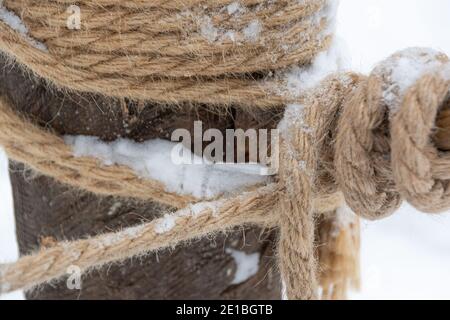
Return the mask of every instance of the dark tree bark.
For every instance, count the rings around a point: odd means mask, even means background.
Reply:
[[[150,254],[144,257],[131,259],[119,265],[111,265],[83,276],[82,290],[68,290],[65,279],[26,294],[28,299],[256,299],[279,299],[281,295],[280,283],[273,250],[275,235],[273,231],[264,231],[257,228],[241,228],[232,232],[193,242],[173,249]],[[7,64],[5,57],[0,57],[0,94],[8,97],[18,112],[24,113],[37,124],[54,130],[60,134],[92,135],[108,141],[121,137],[142,141],[155,138],[169,139],[172,131],[177,128],[192,128],[194,120],[202,120],[206,126],[224,130],[235,126],[248,127],[268,126],[273,120],[273,114],[253,115],[238,113],[232,109],[220,115],[204,106],[185,106],[173,108],[113,99],[85,93],[70,93],[48,88],[43,81],[24,73],[15,65]],[[51,245],[52,241],[71,240],[108,231],[113,231],[152,219],[168,209],[155,203],[146,203],[109,197],[101,197],[62,185],[50,178],[38,175],[18,163],[10,163],[10,173],[13,190],[17,235],[21,254],[26,254],[46,245]],[[241,284],[231,285],[236,266],[232,257],[224,251],[229,247],[250,253],[259,252],[261,256],[258,274]]]

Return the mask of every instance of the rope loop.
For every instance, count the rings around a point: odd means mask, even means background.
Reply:
[[[242,0],[238,9],[233,0],[135,1],[104,0],[78,1],[86,19],[79,32],[68,31],[65,25],[65,10],[70,0],[3,0],[3,5],[25,21],[21,31],[0,20],[0,48],[38,75],[62,88],[169,104],[185,103],[270,108],[286,105],[284,120],[278,125],[282,132],[278,183],[254,187],[240,194],[225,195],[212,201],[169,192],[161,181],[141,178],[127,166],[103,166],[94,158],[76,157],[63,139],[32,124],[16,114],[7,101],[0,100],[0,141],[11,158],[63,183],[98,194],[153,200],[181,209],[163,218],[117,232],[69,242],[61,242],[20,259],[16,263],[0,266],[0,293],[35,286],[63,276],[70,265],[76,265],[85,271],[147,252],[166,248],[194,239],[248,224],[280,228],[279,255],[280,268],[289,299],[315,299],[318,295],[317,266],[315,246],[317,215],[336,211],[345,201],[356,214],[369,219],[377,219],[393,213],[404,199],[422,211],[439,212],[450,208],[450,154],[438,147],[444,144],[434,139],[448,140],[448,136],[434,135],[440,114],[449,109],[450,69],[448,58],[440,53],[423,49],[406,50],[392,56],[382,63],[367,77],[352,73],[330,75],[317,87],[290,97],[276,92],[281,80],[272,73],[293,66],[311,66],[318,53],[329,47],[331,39],[329,10],[333,0]],[[340,235],[356,248],[356,236],[344,232]]]
[[[433,52],[411,54],[411,50],[406,50],[392,56],[378,66],[370,76],[363,80],[353,94],[344,104],[337,130],[335,150],[335,159],[336,179],[340,189],[344,194],[347,204],[357,213],[367,219],[378,219],[392,214],[401,204],[401,200],[405,199],[421,211],[434,212],[442,212],[450,207],[448,180],[440,180],[444,172],[450,168],[449,154],[438,151],[431,137],[435,131],[438,113],[448,102],[450,87],[442,69],[450,70],[448,60],[440,54]],[[419,74],[418,79],[406,88],[401,88],[392,79],[399,72],[405,60],[416,59]],[[395,95],[388,91],[394,86]]]
[[[387,106],[381,101],[381,83],[378,77],[371,76],[362,80],[352,96],[344,103],[337,130],[335,150],[335,158],[334,165],[336,169],[336,181],[343,192],[347,203],[355,212],[368,219],[374,219],[384,217],[394,212],[400,204],[401,200],[399,195],[396,191],[392,175],[389,156],[390,150],[390,137],[386,122],[388,110]]]
[[[438,150],[432,137],[436,130],[436,120],[441,110],[448,106],[450,90],[450,79],[439,73],[424,75],[414,86],[409,89],[399,111],[394,116],[391,123],[392,141],[392,155],[393,175],[400,193],[405,199],[419,210],[424,212],[439,213],[447,210],[450,206],[450,157],[449,153]]]
[[[450,70],[449,63],[443,60],[438,66],[420,74],[407,88],[396,88],[397,95],[390,97],[387,93],[386,75],[376,70],[368,77],[352,73],[332,75],[295,104],[286,107],[284,120],[279,124],[282,134],[278,183],[256,188],[238,195],[230,195],[212,202],[201,202],[191,207],[185,205],[199,200],[167,192],[159,181],[143,181],[129,169],[119,166],[103,167],[93,158],[76,158],[60,138],[33,125],[18,116],[4,103],[0,103],[0,141],[11,158],[26,163],[36,170],[70,185],[101,194],[111,194],[176,203],[183,210],[170,214],[177,228],[162,235],[158,233],[158,226],[165,219],[158,219],[137,228],[62,244],[55,248],[44,249],[13,264],[0,267],[3,291],[30,287],[63,276],[67,265],[75,264],[86,270],[142,253],[166,247],[244,224],[280,227],[279,255],[280,267],[289,297],[293,299],[313,299],[317,297],[317,264],[314,245],[316,214],[334,211],[341,205],[343,197],[355,213],[366,218],[375,219],[388,215],[405,199],[422,211],[439,212],[450,208],[449,186],[450,154],[436,147],[443,141],[434,142],[437,119],[441,112],[449,110]],[[82,260],[68,252],[68,248],[88,251]],[[124,188],[110,183],[115,178],[128,181]],[[135,244],[131,251],[123,251],[131,243]],[[107,244],[102,239],[112,238],[116,240]],[[34,273],[26,274],[32,264]],[[336,190],[327,193],[322,190]],[[395,76],[395,68],[390,71]]]

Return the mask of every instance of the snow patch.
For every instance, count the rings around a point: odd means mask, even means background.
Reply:
[[[335,34],[336,29],[337,25],[337,17],[338,9],[340,4],[340,0],[328,0],[326,4],[322,10],[317,14],[316,19],[316,23],[320,23],[321,19],[326,19],[327,21],[327,28],[324,30],[323,35],[324,36]]]
[[[231,255],[235,262],[236,266],[236,270],[233,281],[230,283],[234,285],[242,283],[246,281],[256,274],[259,269],[260,253],[256,253],[248,254],[244,252],[236,250],[230,248],[226,248],[226,253]]]
[[[423,76],[430,73],[440,72],[444,75],[447,73],[450,79],[450,72],[442,72],[443,69],[449,70],[444,66],[449,63],[446,62],[443,54],[432,49],[415,47],[417,48],[410,48],[397,52],[388,59],[378,64],[374,70],[374,74],[383,78],[384,87],[383,88],[383,99],[387,106],[391,107],[391,112],[394,113],[397,111],[406,92],[410,88]]]
[[[213,23],[214,17],[221,14],[228,14],[232,20],[238,22],[241,14],[247,12],[247,7],[242,5],[238,0],[214,12],[205,13],[205,9],[198,12],[187,11],[182,14],[191,16],[199,22],[199,31],[200,35],[212,43],[220,43],[226,40],[230,40],[238,44],[245,42],[256,42],[261,39],[263,41],[260,36],[263,30],[263,25],[258,19],[254,19],[250,23],[240,30],[236,30],[222,27]],[[307,22],[313,25],[319,25],[326,19],[326,27],[319,36],[318,40],[322,40],[326,37],[333,34],[336,28],[336,15],[339,4],[339,0],[328,0],[320,11],[310,16],[304,18],[303,23]],[[270,6],[276,1],[268,1],[257,6],[253,9],[257,11]],[[292,49],[288,46],[284,46],[285,51]],[[304,4],[304,1],[300,0],[297,2],[301,5]],[[299,34],[300,38],[303,35]]]
[[[333,235],[337,237],[339,234],[340,230],[348,228],[357,222],[357,217],[355,213],[345,204],[341,206],[336,210],[336,218],[334,222],[334,230]]]
[[[100,238],[98,239],[97,243],[96,243],[99,248],[103,248],[112,246],[125,239],[130,239],[128,240],[134,239],[141,235],[146,225],[144,224],[140,224],[142,225],[138,225],[131,227],[127,228],[118,233],[115,233],[105,234]]]
[[[191,204],[185,209],[179,211],[179,212],[171,214],[167,214],[162,218],[159,219],[154,229],[157,234],[163,234],[168,232],[172,230],[176,226],[178,218],[185,217],[191,217],[196,218],[203,214],[210,214],[214,217],[216,217],[220,214],[218,209],[224,202],[223,200],[219,200],[214,202],[200,202],[196,204]]]
[[[305,171],[307,169],[307,165],[306,162],[307,161],[301,160],[299,162],[299,167],[301,171]]]
[[[215,164],[206,159],[193,155],[194,159],[193,163],[203,163],[201,164],[177,164],[172,161],[172,152],[179,144],[173,142],[157,139],[139,143],[126,139],[119,139],[111,143],[104,142],[96,137],[84,136],[65,136],[65,143],[73,147],[73,152],[76,157],[90,156],[95,157],[102,161],[105,166],[120,165],[128,166],[140,177],[159,181],[165,185],[167,191],[185,195],[190,195],[200,198],[211,198],[229,192],[235,192],[246,187],[267,182],[268,177],[257,174],[242,172],[238,166]],[[260,168],[260,172],[264,172],[264,167],[254,164]]]
[[[110,208],[108,211],[107,215],[110,216],[114,216],[112,215],[116,214],[117,210],[119,210],[122,205],[122,203],[120,202],[115,202]]]
[[[285,139],[288,139],[290,135],[289,132],[289,128],[295,127],[305,132],[312,130],[304,123],[304,116],[305,106],[301,104],[290,104],[286,106],[283,119],[278,123],[278,128]]]
[[[251,42],[256,42],[258,39],[262,30],[262,26],[260,22],[256,19],[249,23],[249,24],[243,31],[244,37]]]
[[[338,37],[334,37],[329,49],[318,54],[309,66],[297,66],[292,68],[286,73],[284,82],[286,83],[287,93],[291,96],[296,97],[302,94],[306,90],[310,89],[316,86],[327,76],[338,71],[342,71],[348,69],[350,63],[348,51],[347,47],[344,41]]]
[[[329,48],[325,51],[318,53],[317,55],[310,64],[301,66],[294,66],[281,73],[275,73],[275,79],[281,84],[273,88],[268,88],[267,90],[275,94],[295,99],[300,98],[305,96],[305,92],[318,86],[326,77],[336,73],[348,70],[351,63],[348,52],[348,48],[345,41],[338,36],[334,36]]]
[[[48,51],[47,47],[42,43],[34,39],[29,36],[29,30],[21,19],[15,13],[8,10],[3,4],[3,0],[0,0],[0,20],[7,24],[11,28],[19,33],[32,45],[36,48],[42,51]]]
[[[160,219],[155,227],[155,232],[158,234],[162,234],[166,233],[170,231],[175,227],[176,223],[176,216],[168,214],[167,214],[161,219]]]
[[[244,29],[240,30],[227,29],[216,27],[213,22],[210,16],[205,16],[200,19],[200,35],[211,43],[221,43],[224,41],[229,40],[236,43],[249,42],[257,42],[259,38],[263,28],[259,20],[256,19],[249,23]]]
[[[246,11],[245,7],[244,7],[237,1],[230,4],[225,8],[227,8],[227,12],[229,15],[233,15],[244,12]]]
[[[313,129],[307,126],[304,121],[304,116],[305,106],[301,104],[290,104],[286,106],[283,118],[278,125],[278,129],[281,135],[286,142],[287,149],[284,151],[286,156],[292,160],[298,162],[298,166],[301,171],[307,171],[307,163],[303,158],[303,154],[302,150],[298,150],[297,148],[293,148],[292,139],[291,129],[294,128],[298,129],[303,132],[309,134],[313,133]]]
[[[349,51],[345,41],[341,37],[334,35],[336,27],[336,19],[339,2],[338,0],[329,0],[321,11],[318,12],[313,18],[313,23],[320,23],[323,19],[327,19],[327,27],[323,32],[321,36],[323,38],[333,35],[330,47],[326,50],[317,54],[313,61],[308,66],[295,66],[289,69],[283,74],[276,76],[284,86],[276,89],[280,95],[285,95],[294,98],[302,97],[305,91],[315,87],[326,77],[338,71],[344,71],[350,68],[351,62]]]
[[[219,35],[219,29],[215,27],[210,16],[205,16],[201,19],[200,28],[200,32],[203,37],[207,39],[211,43],[216,41]]]
[[[195,204],[190,205],[187,211],[183,213],[180,214],[183,215],[190,215],[194,217],[197,217],[208,210],[210,210],[212,215],[212,216],[217,217],[219,213],[218,212],[218,207],[223,204],[223,201],[219,200],[220,201],[212,202],[202,202]]]

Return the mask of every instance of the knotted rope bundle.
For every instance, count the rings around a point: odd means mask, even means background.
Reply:
[[[69,32],[65,29],[66,17],[64,13],[70,1],[4,0],[4,5],[22,17],[30,33],[25,37],[0,20],[0,47],[24,66],[60,87],[120,97],[129,97],[167,103],[203,103],[249,107],[270,107],[297,103],[287,106],[282,124],[281,167],[275,183],[250,189],[239,195],[225,195],[219,199],[200,199],[168,192],[160,181],[140,178],[125,166],[101,166],[96,159],[75,156],[62,138],[36,127],[15,113],[6,101],[0,101],[0,141],[11,158],[61,182],[99,194],[152,200],[172,205],[180,209],[154,221],[118,232],[70,242],[62,242],[0,268],[0,292],[32,287],[63,276],[70,265],[77,265],[83,272],[110,263],[246,224],[280,228],[279,254],[280,266],[289,299],[312,299],[317,297],[318,277],[324,288],[324,296],[338,295],[347,282],[330,289],[331,278],[318,275],[315,246],[315,220],[319,214],[335,222],[336,209],[345,201],[355,213],[374,220],[392,213],[404,198],[422,211],[439,212],[448,208],[450,203],[449,179],[450,157],[439,148],[448,145],[448,135],[433,135],[436,124],[445,112],[450,86],[448,59],[442,55],[423,54],[413,57],[422,67],[433,66],[408,85],[401,85],[394,68],[404,56],[394,56],[367,77],[350,73],[331,76],[310,92],[300,92],[296,97],[279,91],[281,79],[272,75],[272,71],[295,64],[309,64],[316,54],[328,46],[330,38],[327,28],[328,21],[320,12],[326,11],[329,2],[320,0],[263,2],[256,0],[241,1],[244,7],[236,20],[233,7],[224,14],[223,8],[234,3],[228,0],[148,1],[125,1],[113,0],[79,1],[86,13],[81,32]],[[336,248],[343,248],[341,241],[355,242],[354,237],[343,234],[336,238]],[[255,41],[255,30],[264,30]],[[330,268],[335,274],[343,271]]]
[[[391,213],[405,199],[422,211],[439,212],[449,208],[450,159],[448,153],[439,150],[439,146],[447,145],[448,137],[441,139],[434,135],[438,113],[447,114],[450,88],[450,65],[445,56],[432,56],[438,67],[423,74],[405,90],[389,82],[391,69],[376,70],[369,78],[355,74],[342,74],[330,77],[302,98],[301,105],[288,106],[282,125],[281,165],[278,182],[249,191],[237,196],[230,195],[210,202],[200,202],[148,223],[118,232],[72,242],[64,242],[22,258],[18,262],[1,267],[1,287],[4,292],[21,288],[27,288],[63,276],[70,265],[77,265],[84,271],[115,261],[167,247],[213,233],[225,231],[235,226],[249,224],[280,227],[281,235],[279,249],[280,266],[289,297],[293,299],[311,299],[317,296],[316,284],[317,269],[314,251],[314,220],[316,215],[333,211],[342,204],[342,194],[353,211],[365,217],[375,219]],[[141,193],[135,195],[128,186],[137,186],[138,177],[130,178],[133,174],[118,166],[107,167],[99,166],[91,171],[93,159],[73,157],[64,144],[63,140],[35,127],[15,114],[2,101],[0,117],[0,140],[11,158],[27,163],[30,167],[77,187],[83,187],[79,181],[90,181],[84,188],[95,192],[91,185],[100,186],[107,193],[131,197],[141,197]],[[183,204],[186,198],[160,190],[155,194],[150,188],[145,198],[158,201],[169,195]],[[108,176],[125,172],[125,182],[119,194],[116,184],[110,184]],[[387,105],[385,94],[387,86],[397,92],[394,105]],[[167,224],[168,218],[174,224],[170,230],[161,231],[161,225]],[[66,154],[55,158],[51,152],[67,150]],[[68,171],[64,177],[59,176],[60,168]],[[53,173],[49,168],[50,164],[59,167]],[[389,62],[396,61],[402,54],[391,57]],[[25,138],[33,134],[35,139]],[[313,130],[305,130],[305,125]]]
[[[68,1],[4,0],[4,5],[21,17],[25,23],[34,42],[39,41],[39,46],[31,46],[29,40],[0,20],[0,47],[29,69],[58,86],[86,92],[93,92],[115,97],[127,97],[173,104],[192,103],[269,107],[283,105],[287,98],[273,92],[281,80],[274,75],[273,71],[294,65],[309,64],[316,55],[328,47],[331,37],[327,12],[332,4],[327,0],[288,0],[272,1],[250,0],[240,1],[238,7],[232,0],[208,1],[169,1],[165,4],[151,1],[130,2],[112,1],[78,1],[82,11],[81,31],[67,30]]]

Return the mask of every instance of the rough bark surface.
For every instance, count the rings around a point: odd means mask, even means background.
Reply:
[[[129,260],[119,265],[112,265],[92,272],[83,277],[82,290],[68,290],[64,280],[27,293],[27,299],[260,299],[279,299],[281,294],[280,283],[273,250],[275,235],[274,231],[264,231],[257,228],[246,228],[190,243],[173,249],[151,254],[141,258]],[[206,128],[211,127],[223,130],[230,128],[267,127],[277,115],[269,114],[253,115],[237,113],[232,108],[224,115],[200,106],[182,106],[176,109],[128,101],[121,101],[93,95],[72,93],[51,89],[42,81],[22,72],[19,68],[0,56],[0,95],[6,95],[13,103],[18,111],[27,115],[41,126],[51,128],[60,134],[79,134],[97,136],[105,140],[113,140],[121,136],[139,141],[155,138],[168,139],[175,128],[193,128],[194,120],[202,120]],[[39,176],[17,163],[10,163],[10,173],[13,190],[17,234],[21,254],[26,254],[55,240],[72,239],[127,227],[151,219],[167,209],[155,203],[143,203],[109,197],[100,197],[64,186],[47,177]],[[232,256],[226,253],[226,248],[232,248],[250,253],[259,252],[261,256],[258,273],[247,281],[237,285],[231,285],[237,266]]]

